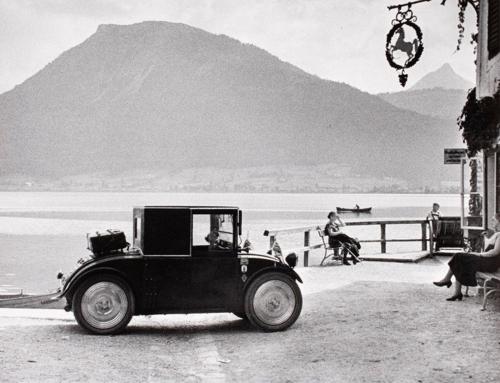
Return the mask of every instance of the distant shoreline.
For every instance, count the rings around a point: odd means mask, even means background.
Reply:
[[[114,189],[101,189],[97,190],[93,189],[37,189],[33,188],[3,189],[0,186],[0,193],[28,193],[32,192],[37,193],[115,193],[119,194],[124,193],[170,193],[174,194],[178,193],[187,194],[339,194],[346,195],[369,194],[407,194],[430,195],[436,194],[439,195],[459,195],[459,191],[438,191],[434,190],[424,191],[398,191],[385,191],[381,190],[373,191],[327,191],[321,190],[317,191],[297,190],[259,191],[237,190],[232,191],[218,190],[179,190],[141,189],[128,189],[124,190]]]

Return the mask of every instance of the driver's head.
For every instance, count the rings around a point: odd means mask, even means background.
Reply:
[[[219,236],[218,230],[215,228],[213,228],[210,232],[205,238],[207,241],[208,242],[212,243],[216,242]]]

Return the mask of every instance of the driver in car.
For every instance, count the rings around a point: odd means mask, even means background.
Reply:
[[[209,244],[209,249],[213,250],[214,249],[224,250],[229,248],[230,247],[230,243],[219,238],[219,233],[217,228],[212,228],[212,229],[209,234],[205,237],[205,239]]]

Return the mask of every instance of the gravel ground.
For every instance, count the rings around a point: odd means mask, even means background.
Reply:
[[[487,311],[480,311],[480,297],[465,298],[463,302],[445,302],[452,290],[433,287],[430,282],[447,269],[445,264],[437,260],[430,260],[416,265],[401,265],[365,262],[355,267],[331,267],[302,269],[304,301],[302,314],[294,326],[282,333],[263,333],[250,328],[246,322],[228,314],[177,315],[134,318],[124,334],[117,336],[94,336],[85,334],[76,324],[71,314],[56,310],[0,310],[0,382],[7,382],[225,382],[241,381],[256,382],[496,382],[500,376],[500,300],[492,300]]]

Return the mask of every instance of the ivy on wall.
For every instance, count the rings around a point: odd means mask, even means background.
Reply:
[[[495,142],[498,136],[500,125],[500,90],[492,97],[484,97],[479,100],[476,99],[476,89],[472,88],[467,95],[467,100],[457,121],[459,128],[462,132],[462,137],[467,146],[468,156],[473,157],[478,151],[489,149]]]
[[[480,0],[457,0],[458,12],[458,22],[457,26],[458,30],[458,36],[456,50],[459,51],[464,37],[465,29],[465,13],[468,5],[472,6],[476,13],[476,27],[479,28],[479,4]],[[477,38],[477,32],[471,34],[471,39],[470,43],[474,45],[476,50]],[[445,5],[447,0],[442,0],[441,5]]]

